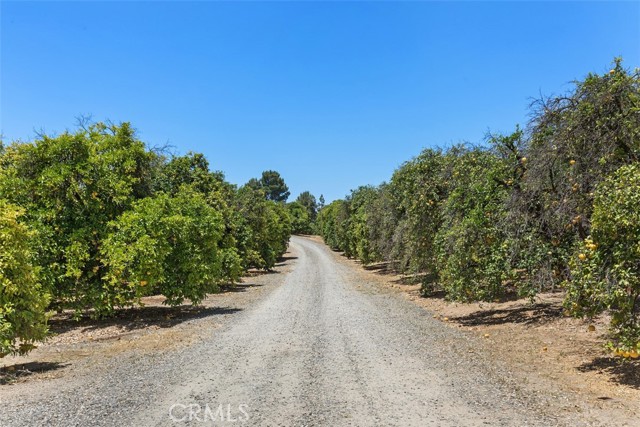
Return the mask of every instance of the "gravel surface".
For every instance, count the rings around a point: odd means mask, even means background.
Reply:
[[[263,289],[238,299],[235,309],[226,310],[225,314],[192,320],[180,332],[194,335],[187,345],[144,351],[134,348],[111,357],[97,357],[76,365],[62,377],[0,387],[0,424],[4,426],[127,426],[232,425],[271,426],[464,426],[499,425],[509,426],[592,425],[597,423],[572,410],[571,396],[550,392],[541,394],[514,380],[506,367],[483,352],[477,338],[436,321],[429,312],[376,285],[362,280],[357,270],[337,260],[323,244],[296,236],[291,240],[292,261],[290,271],[259,277]]]

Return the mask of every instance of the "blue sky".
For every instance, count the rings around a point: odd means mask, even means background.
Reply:
[[[0,128],[5,142],[33,139],[35,129],[51,134],[73,129],[77,116],[90,114],[95,120],[130,121],[148,145],[172,144],[177,153],[196,151],[205,153],[214,169],[224,171],[229,181],[240,184],[268,169],[280,171],[295,196],[306,189],[329,200],[341,197],[361,184],[377,184],[389,178],[395,168],[428,146],[445,146],[459,141],[480,142],[487,131],[506,132],[528,121],[528,105],[534,97],[568,91],[572,80],[583,78],[589,71],[606,72],[614,56],[623,56],[628,69],[640,66],[640,2],[95,2],[0,2],[1,24]]]

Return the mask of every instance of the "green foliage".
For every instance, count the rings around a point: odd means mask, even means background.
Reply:
[[[316,230],[316,225],[318,210],[318,205],[316,199],[308,190],[299,195],[295,201],[287,205],[291,221],[292,232],[298,234],[313,234]]]
[[[146,151],[143,143],[136,139],[132,128],[126,123],[119,126],[99,123],[73,133],[65,133],[55,138],[44,136],[29,144],[15,143],[7,147],[0,160],[0,193],[25,210],[25,221],[38,232],[37,263],[42,269],[41,278],[47,290],[52,294],[54,303],[59,307],[69,306],[74,308],[99,307],[105,297],[101,279],[104,266],[100,258],[100,247],[107,234],[107,224],[132,206],[133,201],[150,194],[150,153]]]
[[[445,175],[450,189],[447,199],[443,201],[441,211],[442,222],[436,237],[438,274],[441,283],[449,298],[457,300],[491,300],[501,297],[504,291],[503,281],[508,278],[509,266],[507,262],[504,230],[500,227],[504,224],[504,207],[509,188],[507,163],[491,151],[480,149],[465,149],[460,147],[453,150],[446,156],[447,164]]]
[[[14,206],[9,205],[0,200],[0,358],[11,353],[24,354],[34,348],[34,343],[43,340],[47,334],[47,320],[45,312],[49,297],[42,291],[36,270],[33,266],[33,253],[31,247],[34,237],[34,233],[18,220],[22,214],[22,210]]]
[[[154,190],[171,194],[175,194],[180,190],[183,185],[189,185],[196,191],[204,195],[208,195],[224,187],[224,175],[220,172],[211,173],[209,169],[209,163],[203,154],[190,152],[186,155],[173,157],[167,162],[160,165],[157,176]]]
[[[347,252],[349,247],[347,233],[347,226],[346,222],[349,216],[348,207],[348,203],[343,200],[336,200],[323,208],[319,214],[318,220],[321,233],[327,245],[334,250]]]
[[[349,216],[346,226],[347,227],[346,234],[347,244],[345,251],[348,256],[356,257],[366,264],[378,260],[380,257],[376,251],[372,239],[373,230],[370,226],[369,221],[373,204],[377,197],[377,189],[370,186],[365,186],[353,191],[348,199]]]
[[[318,203],[315,197],[308,191],[304,191],[297,197],[296,202],[300,203],[307,211],[309,218],[312,223],[316,221],[318,209]]]
[[[286,202],[290,194],[284,180],[277,171],[269,170],[263,172],[260,181],[260,185],[265,191],[266,199],[277,202]]]
[[[378,187],[365,187],[373,190],[376,194],[369,194],[363,207],[366,215],[366,226],[368,243],[361,245],[367,247],[366,254],[367,262],[385,261],[391,259],[391,254],[398,249],[396,246],[397,242],[394,238],[398,223],[397,213],[391,191],[390,185],[384,183]],[[365,252],[361,252],[364,256]]]
[[[619,347],[628,349],[637,347],[640,341],[640,163],[622,167],[599,185],[595,193],[594,209],[592,219],[591,235],[578,246],[571,263],[573,278],[567,282],[567,308],[578,316],[593,316],[607,310],[612,314],[612,331]]]
[[[290,217],[287,209],[283,204],[265,199],[262,188],[256,189],[248,184],[239,189],[235,202],[238,214],[236,218],[238,229],[238,247],[244,261],[245,268],[253,267],[267,269],[272,269],[277,260],[286,250],[292,227]]]
[[[209,292],[215,292],[221,283],[234,284],[248,267],[271,268],[286,250],[291,229],[291,220],[285,204],[266,199],[286,199],[289,191],[277,172],[265,171],[262,181],[256,180],[244,191],[226,182],[221,172],[210,172],[207,159],[199,153],[168,157],[159,152],[147,150],[128,123],[117,125],[98,123],[57,137],[41,136],[31,143],[16,143],[0,147],[0,194],[23,211],[22,220],[38,237],[29,248],[34,254],[24,255],[24,277],[18,278],[30,283],[39,281],[51,296],[51,308],[59,310],[70,308],[78,313],[88,309],[96,316],[109,315],[114,308],[138,304],[142,296],[159,293],[166,296],[168,304],[177,305],[188,299],[196,305]],[[4,348],[12,343],[11,333],[23,340],[37,340],[42,336],[9,319],[10,304],[1,313]],[[31,263],[38,272],[38,280],[25,273]],[[34,331],[41,325],[35,314],[32,318]],[[26,316],[29,311],[21,305],[16,313]],[[0,254],[1,259],[18,256],[9,252]]]
[[[563,283],[567,286],[567,306],[573,314],[590,316],[608,310],[613,314],[612,335],[628,350],[638,343],[639,245],[638,165],[640,158],[640,71],[628,72],[617,58],[611,70],[604,75],[590,74],[565,95],[543,99],[535,103],[527,133],[518,129],[511,135],[490,137],[484,147],[453,146],[447,150],[427,149],[395,171],[389,183],[376,187],[363,187],[321,209],[318,218],[318,229],[329,246],[363,262],[386,261],[398,272],[422,278],[424,295],[441,289],[449,299],[469,301],[498,299],[508,291],[532,298],[539,292],[555,289]]]
[[[237,213],[233,208],[233,201],[235,197],[236,187],[225,181],[223,172],[210,172],[209,163],[203,154],[191,152],[184,156],[174,156],[168,161],[159,165],[156,175],[155,190],[174,195],[183,190],[185,185],[205,198],[208,204],[222,215],[225,226],[221,246],[223,277],[227,278],[229,284],[236,282],[242,272],[242,261],[237,242],[237,238],[241,231]]]
[[[622,165],[640,160],[640,73],[628,73],[622,66],[620,60],[616,60],[611,71],[603,75],[589,74],[582,82],[576,82],[575,89],[566,95],[541,100],[536,103],[531,128],[531,134],[524,151],[528,160],[519,191],[513,193],[511,233],[520,240],[529,243],[516,249],[521,255],[520,266],[524,268],[531,293],[538,282],[538,288],[550,288],[569,278],[568,263],[574,247],[590,234],[594,192],[599,183]]]
[[[297,201],[287,204],[288,211],[291,221],[292,232],[296,234],[311,234],[313,231],[313,226],[311,218],[308,211],[306,207],[301,204],[301,203]]]
[[[426,149],[419,156],[404,164],[394,173],[389,186],[393,204],[395,208],[397,226],[393,238],[392,250],[387,256],[389,260],[395,261],[397,270],[407,273],[429,272],[432,276],[436,271],[436,264],[435,237],[441,225],[441,202],[446,199],[449,181],[443,179],[444,163],[445,159],[441,150]]]
[[[290,233],[318,231],[330,247],[366,263],[385,261],[399,272],[422,280],[425,295],[442,289],[448,298],[458,300],[493,300],[512,290],[529,297],[564,283],[567,289],[567,309],[575,315],[590,316],[610,310],[614,341],[629,352],[640,339],[638,320],[640,237],[639,163],[640,159],[640,71],[629,72],[618,58],[606,74],[590,74],[565,95],[541,99],[533,105],[532,119],[525,133],[519,129],[511,135],[490,137],[485,147],[454,146],[446,150],[427,149],[397,169],[387,184],[357,188],[347,198],[327,204],[304,191],[295,202],[285,205],[290,192],[279,172],[267,171],[238,190],[226,182],[220,172],[211,172],[203,154],[168,157],[146,150],[127,123],[118,126],[101,124],[55,137],[44,136],[29,144],[0,145],[0,195],[25,212],[18,223],[14,208],[3,207],[3,227],[8,230],[2,238],[9,241],[24,233],[23,246],[6,243],[0,259],[20,259],[14,270],[0,270],[9,283],[26,282],[23,307],[38,306],[38,279],[52,296],[55,308],[94,309],[96,313],[107,313],[116,306],[135,304],[145,294],[161,292],[172,305],[188,299],[195,303],[223,282],[234,282],[248,267],[271,269],[286,250]],[[39,340],[44,332],[16,332],[16,320],[7,321],[10,301],[0,297],[0,331],[6,350],[15,351],[15,338]],[[38,234],[37,241],[25,238],[33,232]]]
[[[268,223],[267,234],[269,237],[270,245],[275,255],[274,264],[277,259],[285,253],[287,249],[292,228],[290,216],[285,205],[281,203],[269,202],[268,205]]]
[[[113,232],[104,243],[102,251],[108,272],[104,278],[104,299],[99,306],[107,309],[137,302],[142,295],[160,294],[165,296],[167,305],[180,305],[186,298],[196,305],[209,293],[216,292],[220,283],[236,279],[240,269],[240,260],[234,249],[222,248],[224,225],[222,215],[207,204],[205,198],[191,187],[183,186],[174,197],[164,194],[136,202],[131,210],[124,213],[111,224]],[[236,277],[227,277],[223,262],[237,264],[228,271],[234,271]]]

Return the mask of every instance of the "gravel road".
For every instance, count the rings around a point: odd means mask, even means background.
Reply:
[[[588,425],[584,420],[573,419],[570,413],[549,415],[552,402],[565,397],[539,394],[514,381],[497,360],[491,360],[478,349],[478,339],[433,319],[429,312],[392,293],[363,281],[356,269],[338,261],[325,246],[310,239],[292,237],[291,253],[296,257],[289,272],[263,276],[272,286],[238,310],[230,310],[213,324],[211,319],[195,319],[185,331],[199,337],[192,344],[163,351],[142,353],[134,349],[102,361],[76,367],[75,372],[56,379],[5,386],[0,389],[0,424],[4,426],[104,426],[250,425],[255,426],[373,426]]]

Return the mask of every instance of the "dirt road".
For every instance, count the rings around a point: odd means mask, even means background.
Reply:
[[[177,426],[181,425],[368,426],[592,425],[597,423],[586,416],[557,410],[559,401],[566,402],[569,396],[536,393],[514,379],[499,361],[491,360],[478,349],[478,339],[434,320],[428,312],[395,295],[363,281],[354,268],[336,261],[334,256],[323,244],[297,236],[291,239],[291,271],[267,277],[273,286],[240,309],[228,311],[214,329],[211,318],[196,319],[184,332],[197,335],[197,341],[161,352],[137,352],[134,348],[110,359],[75,367],[77,372],[52,380],[42,380],[0,387],[0,424],[8,426],[58,425]]]

